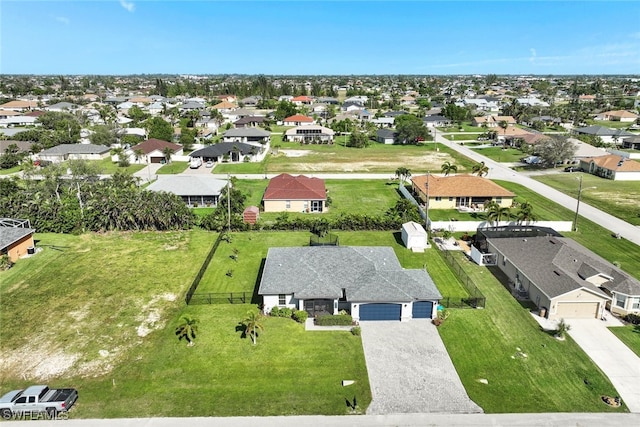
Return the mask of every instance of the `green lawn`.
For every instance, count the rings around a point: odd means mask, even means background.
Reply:
[[[46,366],[57,369],[59,374],[45,380],[54,387],[74,387],[79,389],[81,398],[70,414],[72,418],[110,418],[121,417],[346,414],[344,398],[356,395],[362,408],[366,408],[371,398],[361,339],[347,332],[306,333],[301,325],[287,319],[264,319],[265,329],[254,347],[235,327],[253,305],[215,306],[185,306],[183,297],[216,235],[201,231],[160,233],[114,233],[74,236],[47,234],[36,236],[43,251],[31,258],[19,261],[11,270],[0,273],[1,325],[20,325],[1,329],[0,356],[4,362],[0,376],[0,390],[11,390],[39,380],[35,366],[44,359]],[[190,349],[175,337],[174,328],[184,312],[200,319],[197,345]],[[340,385],[343,379],[356,379],[356,384],[346,390]]]
[[[477,148],[471,148],[475,151],[495,161],[500,162],[520,162],[521,157],[526,157],[525,153],[518,149],[512,148],[503,149],[503,146],[493,146],[495,147]]]
[[[453,134],[443,135],[443,137],[451,141],[464,141],[471,140],[476,141],[477,139],[481,134],[479,133],[466,133],[464,134]]]
[[[521,306],[492,274],[491,270],[474,264],[461,254],[454,254],[481,291],[487,298],[486,308],[482,310],[451,310],[449,318],[439,327],[439,331],[465,388],[471,399],[482,407],[486,413],[541,412],[625,412],[627,407],[613,409],[601,402],[600,395],[618,395],[610,382],[571,338],[559,342],[551,334],[543,332],[525,307]],[[526,358],[516,356],[519,348]],[[488,384],[480,383],[480,379],[486,379]],[[587,386],[583,379],[589,380]]]
[[[353,172],[370,173],[388,173],[392,175],[398,167],[406,167],[415,173],[424,173],[428,170],[440,170],[443,163],[449,161],[459,166],[459,172],[470,171],[474,163],[470,160],[451,149],[440,144],[428,143],[421,145],[389,145],[374,143],[368,147],[361,149],[343,146],[344,142],[339,138],[335,145],[304,145],[297,143],[283,142],[277,154],[270,154],[264,162],[257,163],[221,164],[215,167],[215,173],[258,173],[263,175],[266,171],[270,174],[284,172],[310,174],[322,172],[336,172],[349,173]],[[296,156],[287,155],[286,150],[296,150]]]
[[[534,213],[540,218],[550,221],[568,221],[573,219],[572,211],[555,203],[543,196],[521,185],[507,181],[499,180],[494,180],[494,182],[517,195],[518,196],[514,199],[519,202],[527,201],[532,204]]]
[[[590,125],[602,126],[604,127],[616,129],[626,129],[633,125],[635,123],[631,122],[608,121],[606,121],[586,120],[587,124]]]
[[[131,164],[126,167],[120,167],[117,162],[113,162],[110,157],[98,161],[100,169],[102,174],[114,174],[117,172],[123,172],[127,174],[132,174],[142,169],[147,166],[144,164]]]
[[[19,172],[22,170],[22,166],[20,165],[14,167],[6,169],[0,169],[0,175],[7,175]]]
[[[579,186],[578,177],[582,176],[583,182],[582,201],[634,225],[640,226],[640,185],[633,181],[615,181],[606,179],[589,174],[576,172],[577,173],[562,173],[550,175],[537,176],[533,178],[577,199]]]
[[[622,327],[609,327],[608,329],[615,335],[624,343],[640,358],[640,326],[636,325],[629,325]]]
[[[462,124],[462,128],[464,132],[474,132],[483,133],[487,131],[488,130],[482,127],[475,127],[471,125],[471,122],[465,122],[463,123]],[[453,124],[455,125],[448,127],[444,128],[440,127],[436,129],[438,129],[438,131],[447,132],[460,132],[460,126],[459,128],[457,124]]]
[[[156,174],[176,174],[184,172],[187,168],[189,164],[188,162],[176,161],[172,161],[172,162],[165,164],[157,170]]]

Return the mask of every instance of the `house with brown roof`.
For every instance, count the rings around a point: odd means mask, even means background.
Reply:
[[[583,170],[591,174],[599,176],[608,179],[623,181],[640,181],[640,162],[618,155],[610,154],[603,156],[581,159],[579,167]]]
[[[307,96],[301,95],[303,96],[299,96],[292,98],[290,102],[291,102],[297,105],[310,105],[313,103],[313,99]]]
[[[594,120],[627,122],[631,123],[635,122],[638,118],[638,114],[624,110],[616,110],[612,111],[608,111],[598,114]]]
[[[296,126],[313,125],[314,123],[313,118],[299,114],[287,117],[283,121],[283,126]]]
[[[430,209],[447,209],[470,208],[482,209],[487,201],[494,201],[502,207],[511,207],[515,194],[507,190],[488,179],[473,175],[438,176],[429,174],[429,175],[412,176],[411,180],[413,193],[424,203],[428,196]]]
[[[169,148],[173,151],[172,156],[183,156],[183,149],[181,145],[176,144],[161,140],[152,138],[144,141],[132,147],[127,151],[131,153],[131,163],[167,163],[167,158],[163,152],[165,148]],[[135,159],[135,152],[138,150],[142,150],[143,155]]]
[[[511,116],[494,116],[490,115],[488,116],[484,116],[474,117],[472,121],[472,125],[477,127],[481,127],[486,124],[486,127],[491,128],[495,128],[499,127],[501,121],[503,121],[507,123],[509,127],[517,125],[517,121]]]
[[[0,105],[0,110],[5,110],[22,111],[34,109],[38,107],[37,101],[29,100],[30,101],[20,100],[14,100]]]
[[[277,176],[271,179],[267,187],[263,196],[263,200],[264,212],[289,212],[322,213],[327,212],[328,208],[327,203],[327,193],[324,180],[317,178],[311,178],[303,175],[293,176],[285,173]]]
[[[211,107],[213,109],[220,111],[221,113],[225,112],[229,112],[235,110],[237,107],[237,105],[231,102],[225,100]]]

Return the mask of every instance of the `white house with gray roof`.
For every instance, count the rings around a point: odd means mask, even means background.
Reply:
[[[227,180],[217,179],[211,176],[203,175],[158,175],[158,179],[151,184],[146,188],[148,191],[161,192],[168,192],[180,196],[187,205],[191,207],[202,206],[217,206],[222,189],[227,186]]]
[[[349,312],[355,321],[382,320],[398,320],[405,321],[415,318],[432,318],[436,316],[438,302],[442,297],[430,276],[425,270],[402,268],[392,247],[366,247],[313,246],[307,247],[269,248],[258,292],[263,299],[263,311],[268,314],[274,307],[287,307],[307,311],[309,315],[336,314],[343,309]]]
[[[62,144],[39,152],[36,157],[42,160],[50,161],[54,163],[59,163],[68,160],[100,160],[109,157],[110,148],[102,145],[84,144]]]

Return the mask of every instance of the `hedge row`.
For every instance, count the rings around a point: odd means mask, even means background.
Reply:
[[[353,322],[351,315],[345,314],[340,314],[336,315],[325,315],[321,316],[316,319],[316,325],[321,326],[351,326]]]

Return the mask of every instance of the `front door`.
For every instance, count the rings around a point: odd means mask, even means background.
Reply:
[[[322,207],[323,201],[313,200],[315,201],[311,201],[311,212],[322,212]]]

